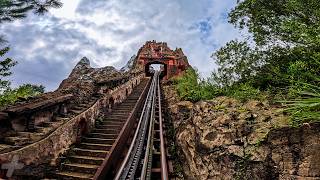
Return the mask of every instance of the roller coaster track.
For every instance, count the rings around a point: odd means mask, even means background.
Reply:
[[[159,179],[168,180],[168,169],[165,145],[164,139],[163,126],[162,112],[161,105],[161,95],[159,79],[159,72],[155,72],[147,97],[134,137],[127,154],[115,178],[116,180],[147,179]]]
[[[143,80],[140,84],[126,100],[115,108],[101,124],[97,125],[95,129],[83,138],[81,142],[72,147],[66,156],[65,161],[61,163],[60,168],[52,174],[59,179],[114,179],[118,180],[145,179],[150,179],[154,180],[158,179],[167,180],[169,179],[167,154],[166,145],[164,134],[164,124],[162,116],[163,109],[159,76],[159,72],[155,71],[151,80]]]

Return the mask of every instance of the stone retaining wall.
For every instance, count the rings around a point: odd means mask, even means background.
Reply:
[[[117,87],[112,90],[102,98],[98,100],[95,104],[86,110],[69,120],[58,128],[45,138],[39,141],[29,145],[17,150],[2,154],[0,154],[0,164],[6,163],[12,160],[13,156],[17,155],[19,159],[19,162],[25,165],[35,165],[35,166],[46,163],[55,164],[59,154],[64,153],[72,144],[76,142],[79,131],[79,123],[84,121],[89,132],[94,126],[96,119],[104,108],[108,107],[111,96],[117,104],[118,103],[122,102],[126,97],[128,95],[132,92],[132,88],[139,84],[142,78],[144,78],[144,74],[142,74],[130,80],[124,84]]]

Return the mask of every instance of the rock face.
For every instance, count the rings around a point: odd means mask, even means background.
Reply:
[[[127,72],[131,69],[133,68],[131,67],[134,67],[136,60],[136,55],[133,55],[127,63],[127,64],[120,69],[120,72]]]
[[[58,89],[58,91],[60,91],[64,93],[71,93],[77,96],[77,101],[82,101],[86,98],[91,96],[98,91],[98,87],[99,88],[95,83],[104,79],[109,79],[117,77],[121,77],[125,75],[119,72],[113,67],[109,66],[101,68],[92,68],[90,65],[90,61],[85,57],[78,62],[78,63],[72,71],[68,78],[64,80],[63,80]]]
[[[194,104],[186,101],[179,101],[176,93],[169,85],[164,88],[164,93],[169,104],[169,108],[175,128],[176,134],[176,141],[180,150],[180,156],[184,164],[185,179],[293,179],[320,179],[320,124],[305,124],[304,126],[297,128],[290,127],[286,125],[288,120],[278,109],[267,104],[256,101],[250,101],[246,103],[241,103],[235,99],[224,97],[220,97],[210,101],[203,101]]]

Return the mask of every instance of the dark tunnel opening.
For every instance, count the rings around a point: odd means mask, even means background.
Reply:
[[[146,64],[145,67],[145,73],[147,77],[153,76],[155,70],[157,70],[161,72],[160,75],[160,79],[161,79],[167,75],[167,64],[163,63],[164,62],[154,61],[156,62],[151,62]]]

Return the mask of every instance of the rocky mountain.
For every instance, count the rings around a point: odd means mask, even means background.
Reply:
[[[320,178],[320,153],[319,149],[320,145],[320,123],[305,124],[301,127],[291,127],[287,125],[288,118],[278,107],[272,106],[265,102],[253,101],[243,103],[231,98],[225,97],[221,97],[208,101],[201,101],[196,103],[192,103],[187,101],[180,101],[173,86],[164,86],[164,93],[169,105],[170,115],[174,125],[176,142],[179,150],[178,154],[182,163],[185,179],[195,179],[199,180],[214,179],[281,179],[315,180]]]
[[[127,63],[127,64],[120,69],[120,72],[128,72],[131,68],[132,70],[132,66],[133,68],[136,60],[137,55],[136,57],[136,55],[133,55]]]

